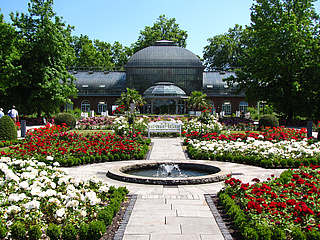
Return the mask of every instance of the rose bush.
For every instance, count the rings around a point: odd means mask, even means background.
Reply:
[[[89,223],[97,220],[99,213],[114,205],[111,201],[110,194],[115,192],[120,196],[117,201],[121,202],[128,191],[123,188],[115,189],[104,184],[95,177],[85,180],[81,180],[70,177],[63,171],[57,170],[59,163],[55,162],[49,165],[35,159],[20,160],[12,159],[8,157],[2,157],[0,160],[0,215],[2,230],[6,235],[9,229],[12,235],[23,234],[19,237],[25,238],[25,232],[19,233],[17,228],[19,223],[19,228],[24,227],[31,234],[35,228],[40,228],[44,234],[48,225],[53,224],[59,225],[62,229],[70,223],[74,229],[79,229],[81,223]]]
[[[245,183],[238,179],[232,178],[225,180],[225,188],[219,192],[220,199],[246,239],[252,239],[253,232],[262,239],[269,239],[265,234],[273,235],[275,230],[279,229],[286,235],[286,239],[297,239],[298,231],[300,236],[306,236],[298,239],[312,239],[317,239],[320,235],[320,213],[319,202],[320,193],[319,189],[320,183],[320,175],[319,166],[313,166],[309,167],[301,167],[297,170],[287,170],[278,178],[271,176],[268,181],[262,182],[258,179],[252,179],[253,184]],[[263,225],[264,233],[260,233]]]
[[[93,130],[104,129],[112,129],[113,119],[115,118],[111,117],[87,117],[89,118],[84,118],[80,119],[77,123],[76,129],[84,129],[88,130],[95,129]]]
[[[313,164],[317,164],[320,158],[320,142],[313,139],[308,139],[305,137],[306,133],[305,129],[298,130],[294,129],[288,129],[281,127],[268,129],[259,133],[246,132],[245,134],[234,134],[226,135],[214,133],[200,135],[197,131],[186,135],[185,142],[187,146],[189,154],[192,158],[218,160],[239,162],[267,167],[274,167],[283,166],[281,167],[293,166],[298,167],[302,162],[306,165]]]
[[[48,163],[53,159],[61,164],[70,166],[79,164],[96,162],[117,160],[142,159],[145,155],[148,149],[148,146],[146,146],[147,140],[138,134],[129,137],[103,133],[96,133],[92,135],[86,134],[81,134],[74,132],[65,132],[66,128],[63,126],[48,126],[36,129],[27,132],[24,143],[16,146],[11,146],[9,150],[5,152],[3,150],[0,154],[3,156],[26,159],[34,157]]]

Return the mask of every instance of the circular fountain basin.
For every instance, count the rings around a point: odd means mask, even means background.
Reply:
[[[144,161],[146,162],[136,163],[130,164],[125,166],[115,167],[112,168],[108,171],[107,176],[113,179],[128,182],[146,184],[171,185],[178,185],[199,184],[217,182],[225,180],[230,172],[225,171],[217,167],[212,165],[193,162],[156,162]],[[167,176],[153,176],[154,172],[156,172],[160,165],[164,164],[171,165],[173,164],[178,165],[180,170],[181,170],[182,176],[177,176],[173,177],[171,174]],[[144,174],[147,172],[153,172],[151,173]],[[190,174],[187,172],[193,172]]]

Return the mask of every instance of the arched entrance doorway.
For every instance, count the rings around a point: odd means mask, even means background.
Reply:
[[[147,103],[145,106],[145,112],[151,114],[184,114],[186,110],[186,104],[185,100],[187,99],[186,94],[182,89],[169,82],[160,82],[155,85],[150,87],[144,92],[143,97],[146,99]]]

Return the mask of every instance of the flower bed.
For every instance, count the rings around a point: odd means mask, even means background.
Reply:
[[[313,139],[308,140],[305,136],[305,129],[298,130],[281,128],[268,129],[259,133],[246,132],[246,134],[231,134],[228,136],[215,133],[200,135],[197,131],[186,135],[186,140],[185,140],[190,157],[196,159],[206,159],[236,162],[250,164],[265,167],[276,167],[280,166],[285,167],[298,167],[302,163],[306,165],[313,164],[317,164],[320,159],[320,142]]]
[[[250,130],[256,130],[257,128],[258,127],[254,125],[254,121],[253,120],[239,117],[227,117],[225,118],[220,118],[219,121],[223,126],[225,130],[239,130],[243,131]]]
[[[11,146],[9,151],[3,152],[2,150],[1,155],[19,159],[19,158],[26,159],[33,157],[49,164],[53,159],[63,165],[70,166],[80,164],[107,161],[137,159],[143,159],[148,149],[147,143],[151,143],[147,139],[138,134],[130,137],[126,137],[118,136],[114,134],[98,133],[91,135],[79,134],[75,132],[65,132],[66,128],[58,126],[48,126],[31,131],[28,131],[24,143],[17,146]]]
[[[62,239],[76,239],[77,236],[83,237],[84,235],[91,239],[99,239],[105,231],[105,226],[110,224],[114,215],[119,209],[120,205],[128,191],[124,188],[116,189],[103,184],[94,177],[87,180],[79,180],[69,177],[65,172],[55,169],[59,165],[56,161],[51,166],[34,159],[24,160],[17,160],[6,157],[1,157],[0,162],[0,237],[3,240],[9,233],[12,239],[26,239],[26,235],[30,239],[37,239],[49,237],[52,239],[58,239],[62,235]]]
[[[244,183],[239,179],[231,178],[225,181],[225,188],[218,194],[221,202],[246,240],[247,239],[320,239],[320,216],[319,197],[320,175],[319,166],[312,166],[310,167],[302,167],[297,170],[288,170],[282,173],[280,178],[277,179],[273,177],[265,182],[260,182],[259,179],[253,179],[254,184]]]
[[[88,130],[97,129],[112,129],[113,119],[115,118],[111,117],[88,117],[79,120],[76,127],[78,129],[84,129]]]

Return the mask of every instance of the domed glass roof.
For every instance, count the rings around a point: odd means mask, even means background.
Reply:
[[[156,85],[149,87],[143,94],[144,97],[165,96],[180,97],[186,96],[186,93],[180,88],[176,86],[172,83],[168,82],[158,82],[160,83],[156,83]]]
[[[203,68],[202,62],[195,54],[188,50],[182,47],[176,46],[174,42],[165,40],[161,40],[156,42],[153,46],[147,47],[139,51],[132,56],[127,63],[126,68],[131,67],[196,67]]]

